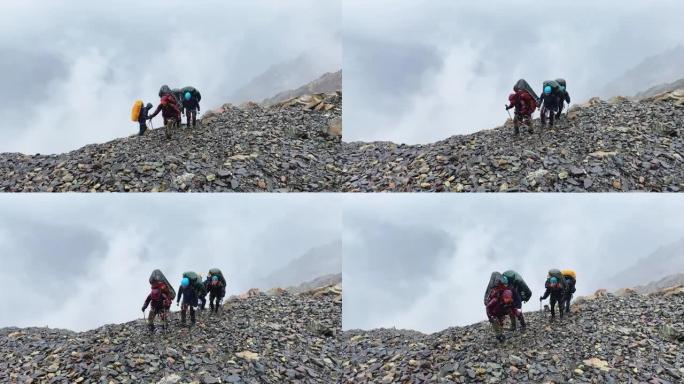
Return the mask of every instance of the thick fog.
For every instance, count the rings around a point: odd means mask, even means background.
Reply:
[[[287,272],[289,263],[315,248],[332,243],[340,244],[341,214],[324,195],[277,196],[255,195],[160,195],[156,194],[118,195],[65,195],[8,195],[0,199],[0,266],[6,291],[4,308],[0,313],[0,326],[46,326],[80,330],[93,328],[104,324],[128,321],[141,316],[141,307],[149,291],[148,277],[153,269],[160,268],[175,288],[179,286],[182,273],[190,269],[205,276],[211,267],[221,268],[228,280],[227,295],[242,293],[253,287],[261,287],[275,271]]]
[[[310,81],[325,72],[341,68],[341,1],[290,0],[228,1],[213,0],[199,1],[164,0],[100,2],[81,0],[62,2],[31,0],[3,0],[0,4],[0,80],[3,96],[0,105],[0,152],[53,153],[68,151],[90,143],[103,142],[137,132],[136,123],[130,122],[130,109],[137,98],[157,105],[159,87],[164,83],[176,88],[192,84],[201,91],[203,111],[228,102],[231,95],[255,77],[277,64],[292,61],[304,54],[310,58]],[[162,123],[157,117],[155,127]]]
[[[522,307],[526,311],[538,310],[547,271],[552,268],[573,269],[577,272],[577,295],[585,295],[612,284],[620,272],[627,271],[634,277],[632,286],[662,278],[658,271],[666,270],[671,274],[684,271],[682,256],[684,252],[684,200],[674,195],[610,195],[605,194],[563,195],[492,195],[464,196],[458,199],[442,195],[357,195],[345,197],[343,220],[343,325],[345,329],[393,327],[433,332],[452,326],[469,324],[486,319],[483,297],[491,272],[512,269],[521,274],[533,292],[532,299]],[[649,265],[641,259],[677,242],[678,250],[657,269],[643,268],[640,276],[635,276],[634,265]]]
[[[621,87],[623,81],[632,84],[658,83],[684,78],[684,29],[681,25],[684,3],[678,0],[645,1],[627,0],[544,2],[531,0],[511,1],[504,0],[480,2],[474,1],[349,0],[343,3],[345,119],[345,141],[388,140],[407,143],[428,143],[456,134],[469,133],[501,125],[508,116],[504,108],[513,85],[519,78],[526,78],[539,93],[543,81],[560,77],[566,78],[573,103],[584,101],[593,96],[606,96],[625,89],[634,92],[645,90]],[[650,65],[642,71],[627,72],[649,57],[664,53],[659,66]]]

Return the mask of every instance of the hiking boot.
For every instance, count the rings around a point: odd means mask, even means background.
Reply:
[[[149,324],[148,326],[148,330],[151,334],[155,332],[155,328],[154,324]]]
[[[506,340],[505,339],[504,335],[501,334],[496,336],[497,342],[498,340],[501,344],[502,343]]]
[[[514,132],[513,132],[515,136],[518,136],[520,132],[519,131],[519,127],[514,127]]]

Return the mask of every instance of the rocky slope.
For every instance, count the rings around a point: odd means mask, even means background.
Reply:
[[[344,161],[342,191],[454,191],[458,192],[515,191],[571,192],[586,191],[679,191],[684,189],[684,92],[672,92],[637,102],[619,97],[608,102],[594,99],[583,105],[573,107],[565,120],[561,121],[554,130],[539,133],[539,120],[534,120],[535,134],[521,133],[520,138],[514,138],[510,125],[466,135],[453,136],[445,140],[426,145],[402,145],[386,142],[360,143],[348,143],[344,145]]]
[[[315,80],[305,85],[295,89],[281,92],[272,97],[263,100],[262,104],[267,106],[277,104],[287,100],[309,94],[328,93],[338,92],[342,90],[342,70],[332,73],[327,73]]]
[[[620,297],[599,292],[592,297],[579,300],[572,306],[573,315],[562,322],[550,323],[547,315],[534,312],[525,314],[529,324],[526,334],[506,332],[508,338],[502,345],[495,341],[489,323],[483,322],[469,326],[452,328],[428,336],[417,332],[389,329],[345,332],[344,375],[346,383],[421,383],[432,382],[457,383],[684,383],[684,331],[684,286],[645,296],[633,293]]]
[[[265,108],[252,104],[239,108],[227,105],[205,114],[200,127],[194,130],[180,129],[171,140],[165,140],[162,129],[149,130],[143,137],[135,136],[87,146],[71,152],[57,155],[27,155],[15,153],[0,153],[0,191],[49,191],[202,191],[206,192],[227,191],[249,192],[254,191],[335,191],[339,186],[340,150],[339,138],[328,135],[329,125],[341,119],[341,92],[325,97],[325,108],[304,108],[300,105],[280,106]]]
[[[337,286],[321,288],[299,295],[292,295],[283,291],[272,297],[255,291],[240,297],[230,298],[220,313],[212,316],[202,313],[195,328],[181,328],[176,313],[169,331],[149,335],[142,320],[116,325],[109,325],[90,331],[79,333],[58,329],[36,328],[22,329],[10,328],[0,329],[0,383],[279,383],[288,382],[311,383],[328,383],[337,381],[341,368],[337,353],[341,326],[341,288]]]

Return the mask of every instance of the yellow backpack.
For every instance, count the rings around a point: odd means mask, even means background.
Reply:
[[[143,106],[143,101],[141,100],[136,100],[132,108],[131,115],[131,119],[133,122],[137,122],[139,118],[141,110]]]
[[[561,271],[561,272],[563,276],[567,276],[572,277],[572,279],[576,280],[576,274],[574,270],[566,269],[564,270]]]

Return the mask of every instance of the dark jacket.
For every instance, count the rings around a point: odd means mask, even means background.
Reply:
[[[486,306],[486,312],[488,317],[493,318],[501,318],[507,316],[511,314],[514,307],[512,303],[510,304],[505,304],[501,299],[502,295],[496,294],[492,294],[490,299]],[[503,290],[498,292],[503,293]]]
[[[182,299],[184,304],[192,306],[197,306],[198,302],[198,295],[192,285],[185,287],[181,285],[179,288],[177,298],[177,304]]]
[[[148,119],[149,113],[149,111],[153,108],[152,104],[148,103],[147,105],[142,108],[141,109],[139,116],[138,122],[141,124],[145,124],[147,119]]]
[[[545,299],[550,296],[554,299],[558,300],[562,299],[564,295],[564,291],[560,285],[557,287],[553,287],[549,285],[548,280],[545,285],[546,290],[545,291],[544,295],[542,296],[542,300]]]
[[[147,297],[144,303],[143,308],[143,312],[151,303],[151,309],[154,311],[158,312],[162,310],[166,307],[165,302],[167,300],[167,296],[163,294],[163,293],[159,295],[160,299],[158,300],[153,301],[152,298],[152,294],[150,293]]]
[[[161,99],[160,103],[152,115],[149,116],[150,119],[154,118],[161,110],[164,119],[167,120],[172,118],[180,121],[181,113],[179,107],[176,102],[174,97],[169,95],[164,95]]]
[[[508,108],[515,108],[515,114],[530,115],[535,111],[536,107],[536,102],[533,97],[529,95],[530,94],[523,90],[519,90],[509,95],[509,104]]]

